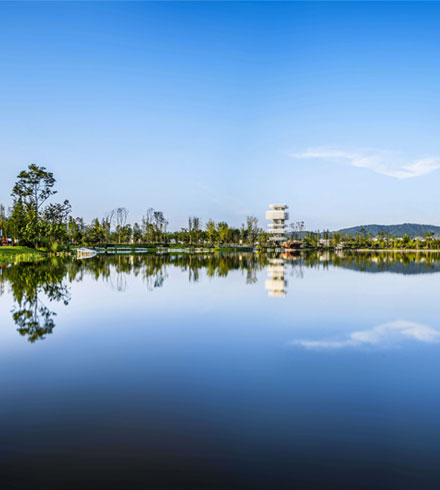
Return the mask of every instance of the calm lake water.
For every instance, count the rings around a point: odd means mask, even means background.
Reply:
[[[3,267],[0,273],[0,395],[0,488],[5,489],[197,489],[201,488],[250,489],[334,488],[343,489],[440,489],[440,254],[387,254],[337,255],[317,254],[306,256],[204,255],[101,256],[81,261],[63,260]]]

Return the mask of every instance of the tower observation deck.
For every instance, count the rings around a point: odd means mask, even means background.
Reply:
[[[286,204],[269,204],[270,210],[266,211],[265,215],[266,219],[272,221],[268,225],[268,232],[270,235],[270,239],[275,242],[282,242],[286,237],[286,228],[285,221],[289,219],[289,215],[287,211],[288,207]]]

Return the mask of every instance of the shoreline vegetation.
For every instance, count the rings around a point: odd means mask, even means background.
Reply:
[[[259,226],[257,217],[246,216],[246,222],[239,227],[233,227],[224,221],[216,222],[210,218],[204,225],[199,217],[189,217],[187,226],[175,231],[168,231],[168,222],[163,212],[148,208],[140,223],[128,223],[129,211],[123,207],[112,209],[102,219],[96,218],[87,224],[82,217],[72,217],[71,206],[68,200],[56,203],[50,201],[57,192],[54,188],[56,181],[52,173],[32,163],[27,169],[20,172],[11,193],[13,203],[10,208],[0,205],[0,233],[3,245],[16,245],[0,247],[0,263],[23,261],[33,261],[60,254],[79,255],[78,249],[91,249],[99,253],[166,253],[233,252],[318,251],[330,250],[335,251],[427,251],[431,252],[440,251],[440,238],[431,231],[425,233],[423,237],[395,236],[381,230],[375,235],[361,227],[353,236],[342,232],[318,231],[305,231],[303,221],[291,223],[286,238],[290,248],[285,251],[271,241],[270,234]]]

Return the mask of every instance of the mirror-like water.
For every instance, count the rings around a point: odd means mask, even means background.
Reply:
[[[3,488],[81,489],[310,488],[439,488],[438,456],[440,392],[440,255],[383,253],[334,256],[326,253],[303,256],[223,255],[184,255],[102,256],[80,261],[55,259],[39,264],[23,264],[0,268],[0,391],[0,474]]]

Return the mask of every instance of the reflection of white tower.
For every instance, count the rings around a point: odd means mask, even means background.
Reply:
[[[271,296],[279,296],[283,297],[286,295],[287,281],[284,277],[285,277],[285,268],[283,259],[271,259],[269,264],[267,267],[267,272],[268,278],[265,282],[265,289],[269,290],[268,295]]]
[[[284,204],[271,204],[268,206],[272,209],[265,212],[266,219],[272,221],[268,226],[268,232],[272,241],[279,242],[284,241],[286,231],[285,224],[285,220],[290,219],[287,210],[288,206]]]

